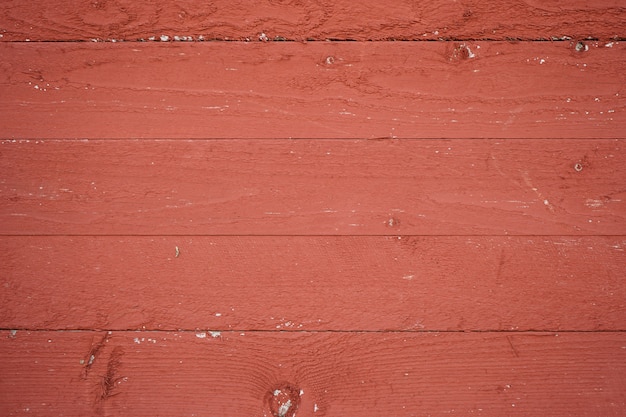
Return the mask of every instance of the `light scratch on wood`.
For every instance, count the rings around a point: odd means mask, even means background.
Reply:
[[[506,336],[509,343],[516,357],[519,357],[519,353],[516,348],[515,348],[513,344],[510,336]]]

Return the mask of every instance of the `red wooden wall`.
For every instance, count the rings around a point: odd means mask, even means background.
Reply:
[[[196,1],[62,0],[50,2],[8,0],[0,4],[0,413],[4,416],[413,416],[623,416],[626,412],[626,46],[626,7],[621,0],[418,1]]]

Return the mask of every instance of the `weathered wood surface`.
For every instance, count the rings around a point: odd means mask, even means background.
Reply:
[[[178,36],[185,39],[258,40],[263,33],[267,39],[309,40],[341,39],[362,40],[511,39],[559,39],[563,37],[607,39],[626,36],[626,7],[621,0],[567,1],[506,0],[490,1],[470,0],[461,2],[441,0],[426,1],[396,0],[392,2],[337,0],[308,0],[292,2],[266,0],[233,2],[226,0],[206,2],[165,0],[159,1],[103,0],[87,2],[78,0],[34,1],[4,0],[0,5],[0,40],[11,41],[66,40],[131,40]]]
[[[89,415],[306,417],[311,416],[622,416],[626,407],[626,202],[625,104],[626,66],[626,5],[620,0],[581,1],[397,1],[393,4],[339,0],[229,2],[96,0],[92,1],[21,2],[8,0],[0,4],[0,404],[0,415],[81,416]],[[308,42],[324,40],[440,40],[436,42]],[[547,39],[558,42],[516,42]]]
[[[625,237],[514,237],[143,237],[107,237],[4,237],[0,242],[0,328],[25,329],[55,329],[174,330],[178,329],[259,330],[393,330],[410,331],[433,330],[626,330]]]
[[[238,416],[268,417],[281,415],[292,417],[351,415],[438,416],[458,415],[501,416],[591,416],[621,417],[626,406],[626,335],[622,333],[516,333],[423,333],[415,334],[361,333],[338,334],[321,333],[177,332],[18,332],[1,331],[0,336],[0,413],[4,415],[53,416],[116,415],[151,416],[159,415]]]
[[[75,234],[176,235],[481,235],[626,235],[626,156],[622,140],[470,140],[205,140],[116,141],[48,140],[0,141],[0,233],[15,235]]]
[[[622,138],[626,129],[624,90],[626,83],[625,42],[589,42],[577,52],[575,42],[540,43],[472,42],[421,42],[375,43],[357,42],[275,43],[218,43],[128,43],[124,44],[62,43],[28,44],[0,43],[0,109],[3,138],[360,138],[390,137],[407,138]]]

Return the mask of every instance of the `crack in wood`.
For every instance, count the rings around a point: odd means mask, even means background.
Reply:
[[[121,359],[124,353],[123,348],[117,345],[112,351],[107,362],[106,372],[100,379],[97,391],[96,402],[96,407],[100,412],[101,410],[102,403],[111,397],[120,394],[116,390],[119,384],[125,377],[119,376],[119,369],[121,365]]]
[[[91,346],[85,358],[81,361],[84,365],[81,375],[81,379],[86,379],[88,376],[98,356],[108,341],[111,335],[111,332],[106,332],[100,337],[94,336]]]

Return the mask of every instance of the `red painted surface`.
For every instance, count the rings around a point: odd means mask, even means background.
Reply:
[[[3,154],[0,218],[0,231],[4,234],[120,234],[143,235],[165,234],[288,235],[490,235],[556,235],[626,234],[626,157],[621,140],[552,140],[417,140],[413,141],[391,140],[228,140],[206,141],[3,141],[0,147]]]
[[[257,43],[214,42],[185,44],[133,43],[100,44],[90,43],[0,44],[3,70],[0,74],[0,113],[3,119],[2,133],[5,138],[358,138],[622,138],[626,128],[626,109],[623,98],[626,93],[626,43],[587,42],[588,50],[576,51],[576,42],[423,42],[369,43],[365,42]]]
[[[427,331],[626,330],[626,287],[623,283],[626,237],[414,237],[407,236],[351,237],[197,237],[181,236],[159,237],[106,236],[102,237],[4,237],[0,243],[0,286],[4,289],[0,301],[0,327],[12,329],[60,329],[163,330],[190,329],[292,331],[375,331],[380,330]]]
[[[625,111],[624,6],[618,0],[584,1],[413,2],[401,0],[392,5],[368,1],[228,2],[131,2],[124,0],[82,2],[65,0],[47,3],[6,1],[0,5],[0,370],[0,415],[42,416],[356,416],[623,416],[626,405],[625,167],[624,154]],[[435,42],[269,42],[284,39],[447,40]],[[163,35],[165,40],[234,39],[251,42],[117,42]]]
[[[621,417],[626,406],[626,335],[622,333],[348,333],[329,333],[223,332],[219,334],[199,330],[188,332],[61,332],[0,332],[3,373],[0,382],[0,410],[5,415],[115,415],[152,416],[156,415],[241,416],[272,416],[272,398],[279,397],[285,403],[289,400],[283,393],[292,393],[293,407],[287,407],[285,415],[307,417],[346,415],[446,416],[450,415],[509,416],[596,416]]]
[[[211,40],[218,39],[258,41],[263,33],[267,39],[310,40],[340,39],[367,40],[390,40],[490,39],[495,40],[522,39],[559,39],[563,37],[607,39],[624,36],[626,8],[622,0],[570,0],[566,2],[559,0],[503,0],[493,1],[465,0],[461,2],[444,0],[421,1],[395,0],[391,3],[369,0],[305,0],[294,2],[263,0],[245,0],[241,1],[217,0],[209,2],[164,0],[155,1],[114,0],[86,2],[78,0],[33,1],[5,0],[0,4],[0,26],[4,41],[45,40],[117,40],[158,39],[162,36]]]

